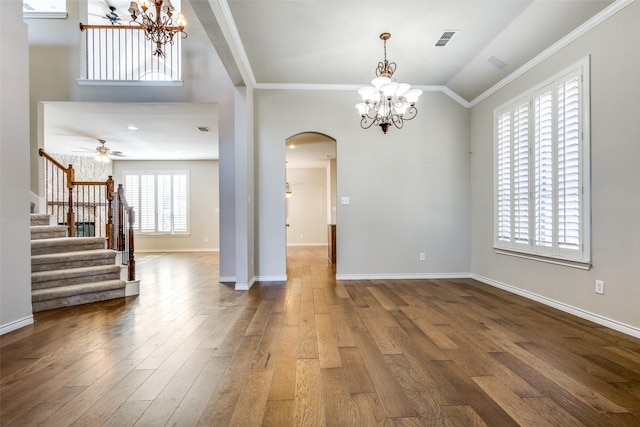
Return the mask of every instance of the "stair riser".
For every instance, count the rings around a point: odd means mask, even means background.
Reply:
[[[31,240],[39,240],[57,238],[62,238],[67,237],[67,230],[58,231],[60,230],[53,230],[49,231],[45,230],[35,230],[31,229]]]
[[[59,308],[83,304],[120,298],[125,298],[125,290],[124,289],[119,289],[99,292],[79,295],[42,301],[34,302],[32,304],[32,308],[33,312],[37,312]]]
[[[47,214],[31,214],[31,220],[30,225],[33,226],[46,226],[51,225],[51,215]]]
[[[53,262],[37,264],[36,265],[32,264],[31,272],[42,272],[47,271],[62,270],[85,267],[98,266],[114,265],[115,261],[115,256],[110,256],[112,257],[81,260],[69,261],[64,260],[59,262]]]
[[[96,267],[90,270],[81,271],[61,270],[48,272],[44,274],[40,273],[36,273],[32,274],[32,290],[38,290],[78,284],[120,279],[120,266],[106,266],[104,267]]]
[[[37,241],[32,242],[31,255],[39,255],[54,254],[72,252],[88,251],[91,250],[104,249],[105,245],[104,241],[100,242],[83,242],[81,243],[62,240],[62,241],[47,245],[39,245]]]

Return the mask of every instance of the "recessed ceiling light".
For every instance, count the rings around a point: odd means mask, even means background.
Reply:
[[[130,130],[138,130],[138,127],[137,127],[133,125],[129,125],[127,128]]]
[[[296,147],[294,143],[291,143],[287,146],[291,149],[295,149]]]
[[[200,126],[196,128],[201,132],[211,132],[211,129],[208,127],[204,126]]]

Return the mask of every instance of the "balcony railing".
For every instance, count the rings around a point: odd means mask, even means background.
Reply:
[[[144,31],[138,26],[80,25],[80,29],[85,33],[85,53],[86,61],[84,79],[95,81],[181,81],[181,70],[180,37],[176,37],[173,44],[163,45],[164,56],[152,55],[156,49],[156,45],[147,39]]]

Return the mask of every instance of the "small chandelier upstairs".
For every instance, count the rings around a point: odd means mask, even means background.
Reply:
[[[355,105],[361,116],[360,124],[363,129],[367,129],[374,125],[379,126],[385,134],[392,124],[399,129],[403,127],[404,121],[413,119],[417,114],[416,101],[423,91],[418,89],[412,89],[409,84],[396,82],[393,75],[396,70],[396,63],[387,61],[386,43],[392,34],[384,32],[379,37],[384,43],[384,62],[379,62],[376,72],[376,77],[371,82],[372,86],[361,87],[358,92],[364,102]]]
[[[128,10],[132,19],[129,24],[138,24],[143,28],[147,39],[157,45],[153,55],[163,57],[164,53],[162,46],[168,43],[173,45],[175,35],[180,32],[186,39],[186,33],[183,31],[186,25],[186,21],[183,14],[179,12],[174,25],[172,16],[175,9],[170,0],[142,0],[139,7],[135,1],[132,1]],[[152,1],[155,7],[155,14],[151,11],[147,12]]]

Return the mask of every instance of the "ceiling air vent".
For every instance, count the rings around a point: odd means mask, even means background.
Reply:
[[[457,33],[459,31],[444,31],[441,36],[439,40],[436,42],[435,46],[438,47],[443,47],[447,45]]]
[[[211,132],[211,129],[210,128],[205,126],[200,126],[202,127],[197,127],[197,129],[201,132]]]

